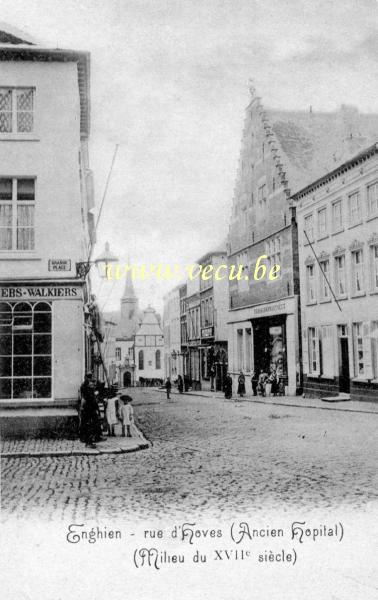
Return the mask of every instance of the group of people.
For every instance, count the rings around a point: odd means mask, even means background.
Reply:
[[[100,400],[104,403],[105,411],[106,428],[109,436],[115,436],[115,425],[120,423],[122,427],[122,436],[131,437],[131,426],[134,421],[133,413],[133,409],[131,405],[132,398],[124,393],[111,390],[110,398],[100,398],[98,387],[93,378],[92,373],[88,372],[85,377],[80,389],[80,406],[79,410],[80,424],[79,429],[80,439],[88,447],[95,448],[97,442],[104,441],[105,439],[102,425],[103,421],[100,410]]]
[[[254,396],[260,395],[262,396],[266,396],[267,386],[270,385],[270,394],[274,396],[280,395],[284,395],[284,386],[282,381],[277,373],[276,369],[273,366],[269,375],[262,369],[261,369],[259,374],[255,371],[252,372],[251,379],[252,392]],[[232,398],[232,377],[228,372],[224,381],[224,392],[226,400]],[[238,379],[238,383],[237,394],[242,398],[246,393],[246,378],[241,370]]]

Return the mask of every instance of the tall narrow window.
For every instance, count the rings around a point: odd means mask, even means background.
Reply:
[[[378,182],[377,182],[367,187],[368,212],[369,216],[377,215],[378,213]]]
[[[362,250],[357,250],[359,251],[352,252],[352,275],[353,293],[357,294],[364,292],[364,284],[363,261],[363,255]]]
[[[30,178],[0,178],[0,250],[33,250],[35,246],[34,223],[35,199],[35,180]]]
[[[157,370],[161,369],[161,355],[160,350],[156,350],[155,357],[155,366]]]
[[[116,360],[121,360],[121,349],[120,347],[116,347],[115,350],[115,356]]]
[[[306,269],[307,281],[307,300],[310,304],[316,301],[315,286],[315,265],[313,264],[309,264],[311,265],[307,265]]]
[[[349,208],[350,222],[350,226],[360,223],[362,218],[361,205],[360,192],[355,192],[349,196]]]
[[[341,230],[343,226],[342,213],[342,202],[340,198],[339,200],[335,201],[332,206],[332,226],[333,232],[337,232]]]
[[[243,330],[238,328],[237,333],[237,366],[238,370],[243,369],[244,356],[243,351]]]
[[[314,239],[314,222],[313,215],[308,215],[305,217],[304,224],[304,228],[311,243]]]
[[[329,282],[329,260],[324,260],[320,262],[321,269],[319,273],[320,283],[320,299],[324,301],[330,299],[330,293],[329,286],[327,280],[327,278]]]
[[[336,292],[338,296],[346,296],[346,283],[345,260],[345,255],[341,255],[336,257],[335,258],[335,272]]]
[[[0,133],[29,133],[33,131],[34,121],[34,88],[8,88],[0,87]]]
[[[317,328],[311,326],[308,330],[308,342],[309,348],[308,346],[309,356],[309,370],[311,374],[319,373],[319,350],[318,335]]]
[[[138,354],[138,366],[139,370],[144,370],[144,354],[143,350],[140,350]]]
[[[359,323],[353,323],[353,330],[354,351],[355,365],[355,372],[356,376],[364,376],[364,355],[363,332],[363,326],[362,322]]]
[[[320,237],[324,237],[327,233],[327,213],[326,208],[323,208],[318,211],[318,236]]]
[[[371,247],[372,267],[372,291],[378,292],[378,245],[375,245]]]

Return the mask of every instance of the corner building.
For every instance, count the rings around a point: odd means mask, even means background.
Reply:
[[[78,389],[83,378],[90,342],[85,329],[84,306],[88,301],[87,280],[76,276],[76,263],[87,260],[90,244],[95,242],[93,220],[93,183],[88,161],[89,111],[89,54],[84,52],[45,49],[37,46],[27,39],[21,39],[0,31],[0,323],[0,414],[3,434],[55,431],[61,426],[76,426]]]
[[[274,366],[282,379],[288,395],[302,392],[302,363],[298,245],[298,234],[295,207],[291,199],[292,194],[341,163],[361,146],[378,130],[378,115],[360,115],[354,107],[342,106],[339,112],[317,113],[311,111],[285,111],[265,109],[251,87],[251,101],[247,109],[229,229],[228,250],[228,265],[243,265],[243,275],[240,280],[231,280],[229,286],[228,346],[230,372],[236,384],[238,374],[241,369],[248,376],[253,370],[269,372]],[[256,282],[253,277],[256,261],[262,255],[268,271],[273,265],[280,264],[279,277],[272,282],[267,277]],[[247,381],[247,391],[252,389]]]

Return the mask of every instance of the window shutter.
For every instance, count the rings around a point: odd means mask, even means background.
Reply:
[[[363,342],[364,364],[364,374],[366,379],[373,379],[372,364],[372,341],[371,337],[370,332],[369,322],[363,322]]]
[[[316,370],[316,374],[319,375],[321,374],[321,355],[320,357],[321,343],[320,336],[321,334],[320,327],[316,327],[315,330],[316,334],[317,360]]]
[[[334,359],[333,328],[331,325],[322,326],[322,357],[323,375],[326,377],[332,378],[335,376],[334,369]]]
[[[308,353],[308,340],[307,329],[303,327],[303,338],[302,351],[303,367],[303,371],[305,374],[309,374]]]

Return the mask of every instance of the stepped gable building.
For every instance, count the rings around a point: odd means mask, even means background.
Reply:
[[[160,380],[163,382],[165,373],[164,364],[164,338],[159,317],[154,309],[150,305],[143,313],[142,321],[135,335],[135,348],[136,374],[136,381],[141,384],[150,384]]]
[[[22,435],[77,427],[77,406],[78,391],[86,368],[90,367],[92,328],[87,336],[85,306],[89,301],[89,282],[84,273],[77,272],[77,265],[88,260],[89,248],[95,243],[93,182],[88,160],[88,143],[90,124],[90,55],[86,52],[42,47],[15,30],[0,27],[0,287],[0,414],[3,434]]]
[[[284,111],[264,109],[260,99],[251,86],[251,101],[247,108],[229,229],[228,248],[228,265],[243,264],[243,278],[229,282],[229,336],[228,341],[229,369],[235,380],[240,369],[249,374],[252,370],[269,372],[272,367],[276,368],[286,387],[286,393],[295,394],[301,390],[302,382],[299,290],[299,274],[297,228],[295,209],[290,197],[294,193],[343,162],[360,148],[365,147],[378,131],[378,114],[362,115],[355,107],[342,106],[340,110],[328,113],[318,113],[312,110],[304,111]],[[266,278],[256,282],[253,277],[256,262],[261,255],[265,255],[264,263],[270,268],[276,264],[280,265],[279,277],[272,281]]]
[[[350,394],[352,400],[378,401],[378,144],[374,144],[294,195],[293,199],[296,203],[299,235],[299,242],[304,392],[306,396],[324,397]]]

